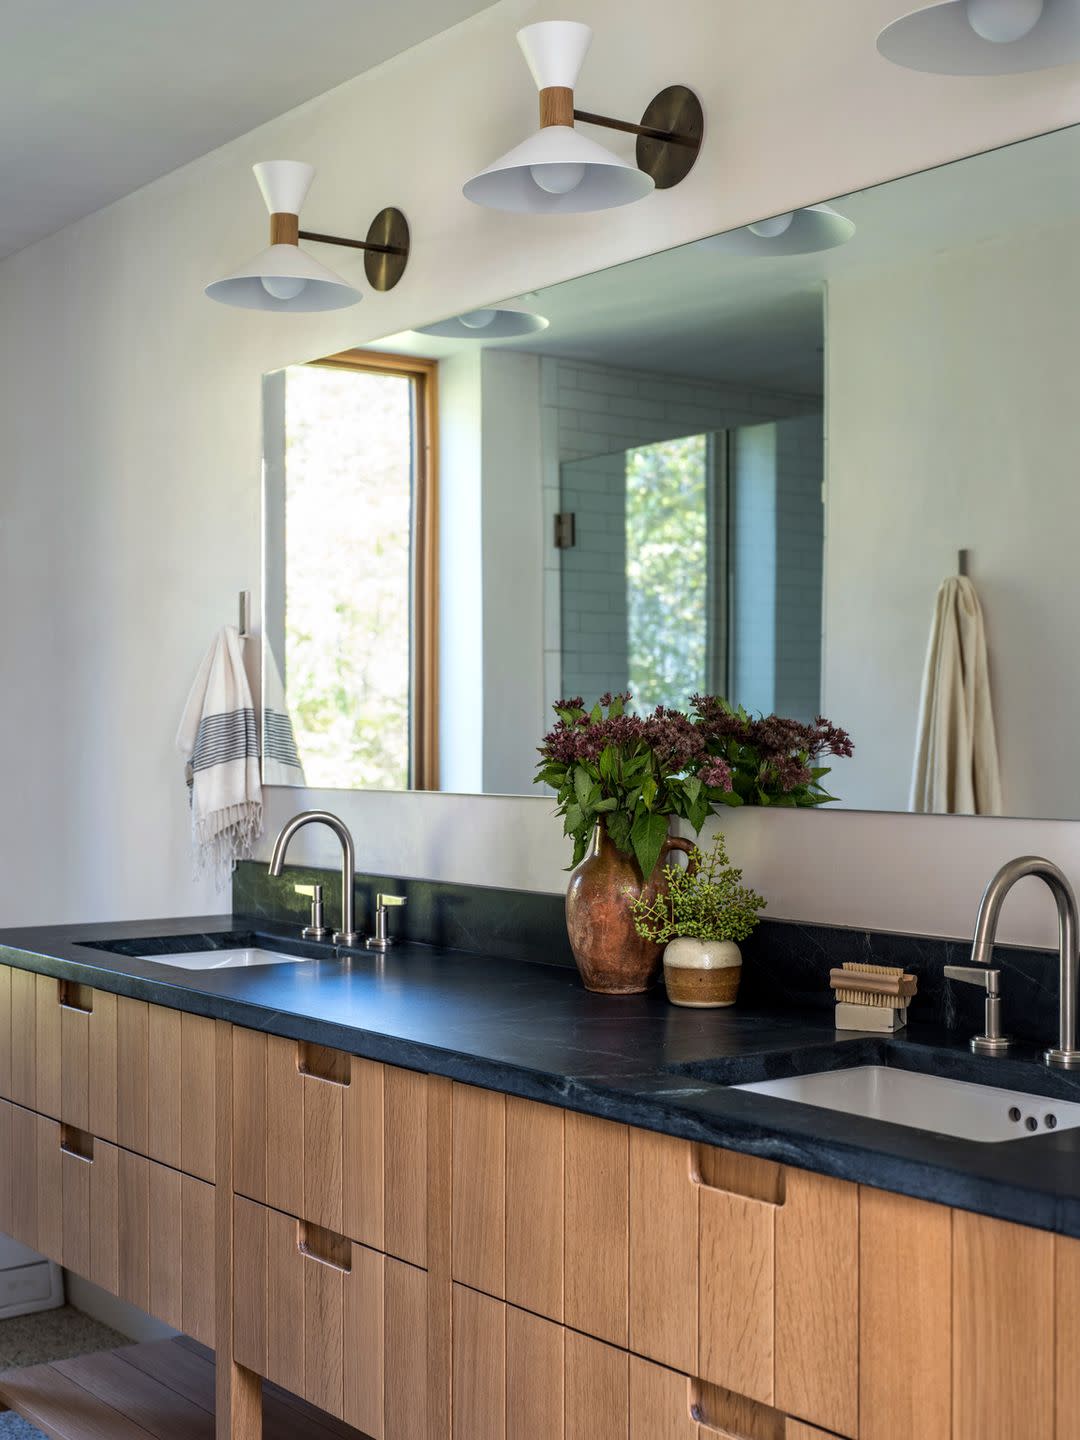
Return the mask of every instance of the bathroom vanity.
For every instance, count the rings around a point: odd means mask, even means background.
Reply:
[[[0,943],[0,1229],[179,1329],[216,1353],[217,1435],[247,1440],[260,1436],[262,1378],[323,1412],[289,1409],[289,1433],[325,1436],[332,1417],[377,1440],[679,1440],[695,1437],[879,1440],[1076,1435],[1080,1248],[1080,1130],[985,1144],[800,1105],[730,1085],[870,1061],[940,1074],[1043,1078],[1029,1061],[979,1061],[940,1035],[928,1042],[838,1037],[820,1015],[676,1012],[659,997],[590,997],[568,969],[405,943],[385,957],[299,944],[281,925],[221,918],[6,933]],[[145,1385],[181,1385],[170,1359],[133,1353],[105,1383],[91,1365],[73,1396],[32,1369],[0,1377],[1,1399],[65,1440],[108,1433],[116,1415],[156,1414]],[[185,970],[168,957],[243,943],[312,957],[253,969]],[[1048,1094],[1080,1098],[1076,1080],[1057,1075]],[[281,1396],[268,1391],[269,1433],[279,1433]],[[116,1381],[142,1364],[134,1396]],[[210,1361],[187,1350],[179,1374]]]

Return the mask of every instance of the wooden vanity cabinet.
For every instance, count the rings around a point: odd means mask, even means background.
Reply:
[[[234,1098],[234,1190],[245,1197],[421,1267],[428,1264],[428,1190],[429,1098],[434,1092],[429,1077],[320,1046],[237,1028],[233,1032]]]
[[[736,1395],[703,1384],[667,1368],[457,1284],[454,1288],[454,1435],[474,1440],[708,1440],[709,1436],[733,1440],[828,1440],[827,1432]]]
[[[357,1057],[326,1047],[237,1028],[232,1029],[232,1164],[233,1362],[243,1370],[275,1382],[376,1440],[446,1440],[450,1432],[450,1082]]]
[[[561,1436],[572,1437],[582,1403],[588,1428],[629,1440],[721,1434],[756,1440],[829,1434],[856,1440],[1080,1440],[1080,1241],[462,1085],[453,1086],[454,1409],[466,1436],[529,1434],[534,1412],[554,1424],[535,1394],[562,1395]],[[585,1348],[601,1378],[629,1351],[629,1408],[592,1415],[570,1383],[571,1358]]]
[[[0,1231],[205,1344],[214,1344],[214,1186],[10,1103],[0,1100]]]
[[[413,1440],[427,1435],[429,1277],[425,1271],[240,1197],[235,1200],[234,1236],[237,1289],[234,1323],[234,1360],[369,1435],[372,1440]]]
[[[0,1048],[6,1057],[0,1065],[0,1096],[16,1104],[209,1182],[215,1179],[214,1021],[28,971],[0,966]]]
[[[858,1434],[858,1199],[856,1187],[818,1175],[458,1084],[454,1088],[454,1216],[452,1273],[455,1281],[696,1378],[846,1435]]]
[[[259,1440],[262,1376],[376,1440],[862,1440],[1080,1440],[1080,1241],[362,1059],[0,966],[0,1230],[217,1349],[218,1431],[223,1440]]]
[[[1013,1440],[1027,1436],[1080,1440],[1080,1383],[1076,1357],[1080,1340],[1080,1242],[1046,1232],[865,1188],[861,1188],[861,1440],[904,1440],[913,1434],[929,1440]]]

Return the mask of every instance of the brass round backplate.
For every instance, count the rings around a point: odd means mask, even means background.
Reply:
[[[692,169],[699,153],[704,129],[704,119],[701,103],[693,91],[681,84],[665,88],[652,99],[641,118],[641,126],[678,135],[680,141],[671,141],[642,136],[637,138],[636,155],[638,167],[652,177],[658,189],[671,188],[684,179]]]
[[[365,251],[364,263],[367,280],[374,290],[384,292],[393,289],[404,273],[409,255],[410,239],[408,223],[403,213],[394,207],[388,207],[379,212],[369,227],[366,238],[368,244],[394,247],[399,253],[389,253],[369,250]]]

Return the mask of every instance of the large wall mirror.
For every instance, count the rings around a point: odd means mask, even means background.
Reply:
[[[1080,817],[1080,671],[1074,653],[1080,602],[1076,317],[1080,300],[1080,127],[1074,127],[432,324],[341,356],[264,377],[266,503],[264,741],[267,783],[531,794],[536,750],[557,698],[630,690],[638,707],[686,706],[692,693],[720,694],[749,711],[809,721],[822,713],[853,736],[854,756],[835,760],[829,786],[841,807],[894,811],[932,809],[1050,818]],[[940,605],[962,606],[970,586],[980,602],[988,666],[979,693],[994,715],[999,796],[949,799],[926,784],[926,767],[948,767],[950,734],[929,735],[924,673],[942,665]]]

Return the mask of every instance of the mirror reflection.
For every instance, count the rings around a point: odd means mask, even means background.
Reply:
[[[834,759],[828,787],[842,807],[1068,818],[1080,813],[1070,740],[1080,698],[1071,655],[1077,489],[1070,472],[1080,424],[1071,395],[1073,314],[1080,269],[1080,135],[1075,127],[458,316],[443,317],[369,347],[264,377],[266,533],[264,762],[267,783],[531,794],[537,747],[558,698],[632,692],[634,709],[688,708],[693,694],[719,695],[752,713],[810,723],[823,714],[853,736],[854,755]]]

